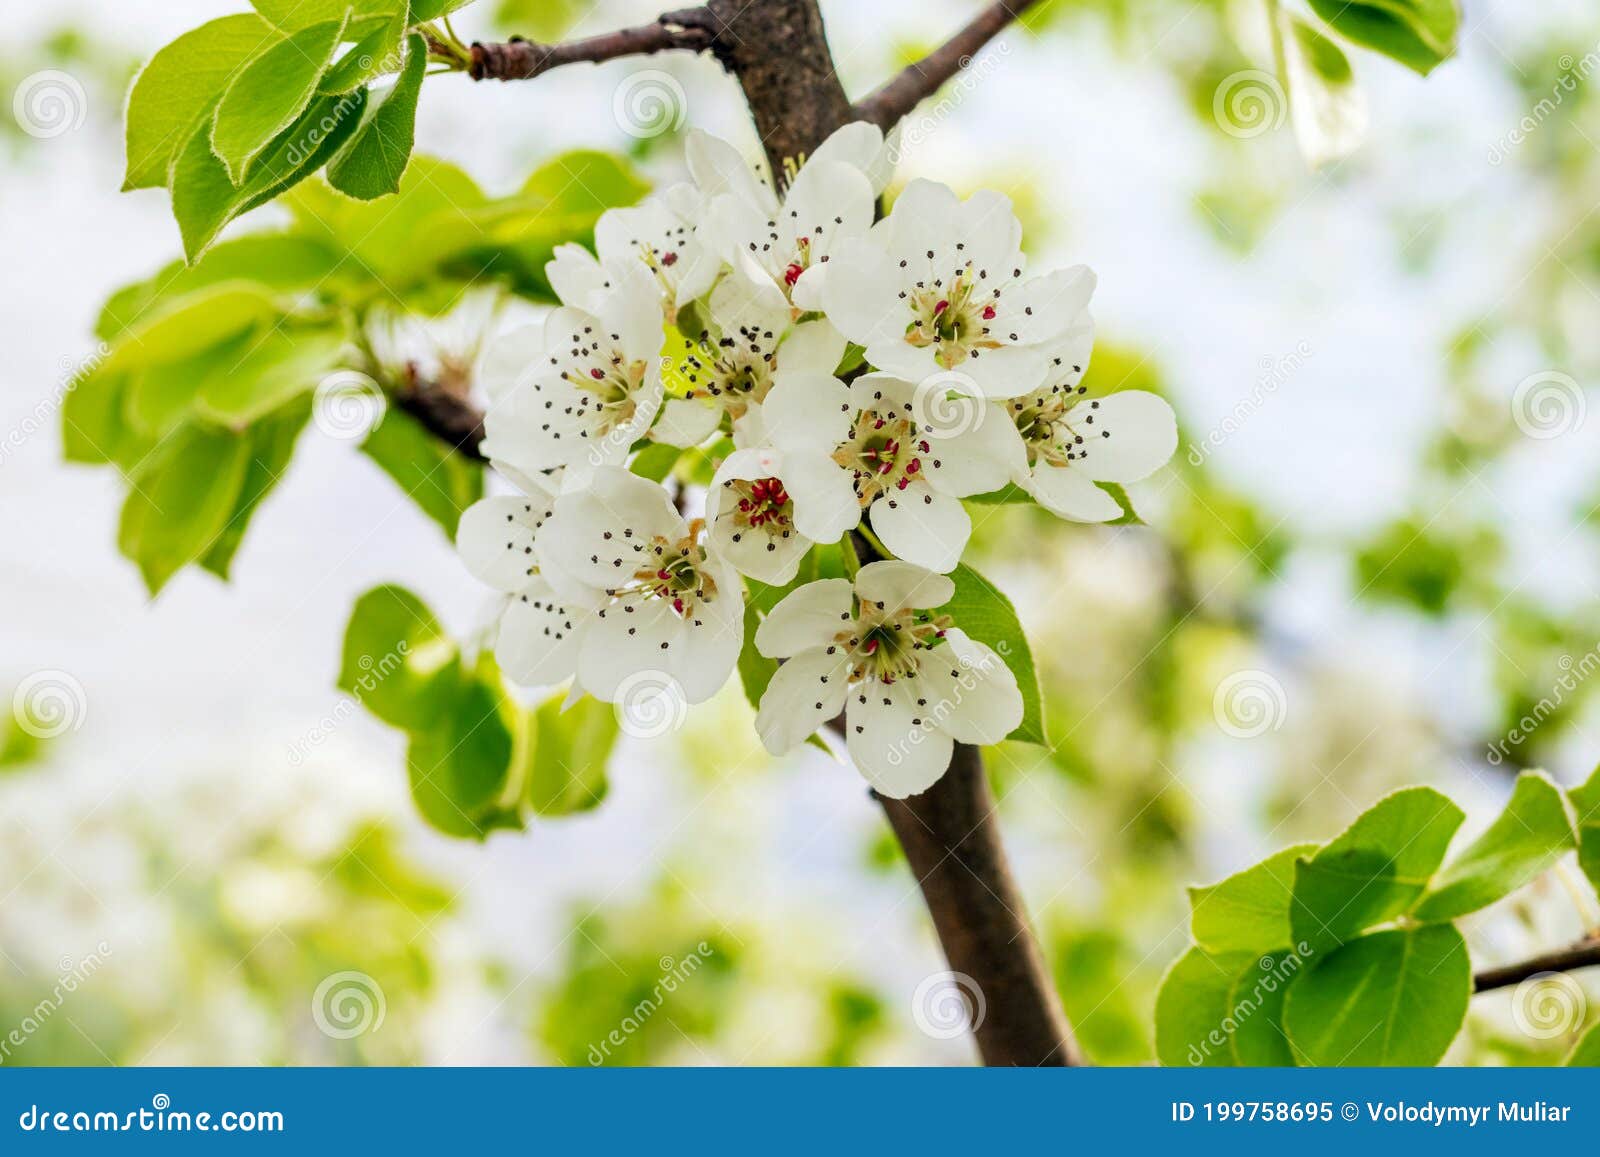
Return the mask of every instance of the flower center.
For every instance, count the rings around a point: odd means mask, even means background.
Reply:
[[[593,365],[585,372],[563,371],[562,377],[580,390],[583,397],[576,408],[578,418],[587,417],[590,428],[597,434],[603,436],[632,420],[637,410],[637,392],[645,379],[646,365],[642,362],[625,362],[619,352],[612,351],[608,365]]]
[[[1074,406],[1076,396],[1085,392],[1085,387],[1055,386],[1008,402],[1008,408],[1026,447],[1030,464],[1044,463],[1056,467],[1082,461],[1087,456],[1089,447],[1088,435],[1098,434],[1103,438],[1109,437],[1109,431],[1095,428],[1095,414],[1099,401],[1091,401],[1085,406]]]
[[[729,483],[737,497],[735,512],[735,522],[742,527],[767,528],[770,532],[785,529],[790,525],[792,515],[792,502],[781,481],[773,476],[752,481],[738,480]]]
[[[702,335],[695,350],[689,353],[678,367],[681,378],[687,385],[684,396],[691,400],[709,401],[724,408],[734,418],[742,417],[752,403],[762,402],[770,388],[774,363],[773,334],[745,324],[713,345],[708,335]]]
[[[628,586],[607,592],[621,600],[631,598],[667,600],[681,618],[693,618],[702,604],[713,602],[717,596],[717,583],[706,567],[706,552],[700,542],[705,523],[697,519],[690,524],[688,535],[674,542],[662,537],[655,538],[651,546],[654,562],[635,571]]]
[[[946,285],[942,279],[935,279],[931,286],[921,282],[906,295],[913,316],[905,331],[905,341],[918,348],[933,347],[936,359],[945,369],[956,369],[980,350],[999,348],[1002,343],[990,336],[987,323],[996,316],[995,302],[999,299],[999,289],[981,290],[969,262]]]
[[[872,678],[887,684],[916,675],[926,654],[943,643],[945,630],[952,624],[950,618],[927,610],[899,609],[888,613],[864,603],[861,614],[851,629],[836,636],[836,643],[848,649],[852,667],[849,678],[853,683]]]
[[[922,456],[930,452],[930,446],[910,419],[883,415],[871,409],[858,413],[850,438],[833,454],[835,462],[852,472],[857,496],[862,506],[868,506],[882,494],[906,489],[923,470]]]

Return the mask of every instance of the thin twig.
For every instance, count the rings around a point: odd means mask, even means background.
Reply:
[[[887,83],[854,105],[852,111],[855,119],[872,122],[886,131],[911,112],[913,108],[969,64],[972,57],[1022,13],[1035,4],[1038,0],[1000,0],[983,11],[942,46],[904,69]]]
[[[1530,958],[1514,964],[1481,971],[1474,977],[1474,991],[1481,992],[1512,986],[1541,973],[1570,971],[1582,968],[1600,966],[1600,937],[1593,937],[1559,950]]]
[[[472,43],[469,73],[475,80],[521,80],[534,78],[555,67],[578,62],[597,63],[632,55],[647,55],[670,50],[705,51],[713,48],[715,22],[707,9],[697,8],[662,14],[654,23],[554,44],[543,44],[519,37],[503,43]]]

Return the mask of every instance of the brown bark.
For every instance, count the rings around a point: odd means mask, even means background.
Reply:
[[[1512,986],[1541,973],[1570,971],[1575,969],[1600,966],[1600,938],[1590,938],[1565,948],[1509,965],[1481,971],[1474,977],[1474,992],[1481,992]]]

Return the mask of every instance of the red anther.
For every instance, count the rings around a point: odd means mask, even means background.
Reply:
[[[994,319],[996,315],[996,311],[994,306],[991,305],[984,308],[981,316],[985,320],[990,320]]]
[[[670,267],[676,263],[678,259],[678,255],[674,252],[669,251],[661,256],[661,263],[665,266]]]
[[[948,309],[949,304],[948,300],[940,299],[936,304],[933,311],[936,318]]]
[[[676,612],[682,615],[684,611],[684,603],[681,597],[675,597],[672,604]]]
[[[597,381],[603,379],[605,375],[603,370],[599,368],[592,368],[590,371],[590,376]]]
[[[784,280],[788,286],[793,286],[799,279],[806,270],[798,263],[791,263],[786,268],[784,274]]]
[[[896,484],[897,489],[902,491],[908,487],[910,479],[902,477]]]
[[[875,654],[879,645],[879,640],[876,638],[872,638],[867,641],[865,648],[865,652],[869,655]]]
[[[660,580],[664,581],[668,580],[670,576],[668,571],[665,569],[659,569],[656,573],[656,577]]]
[[[918,441],[918,448],[920,451],[925,453],[930,452],[931,448],[929,443],[925,440]]]
[[[920,470],[920,459],[914,458],[907,464],[906,473],[909,475],[914,474]]]

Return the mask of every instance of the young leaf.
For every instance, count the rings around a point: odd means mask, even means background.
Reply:
[[[563,712],[564,694],[560,694],[543,703],[526,718],[528,740],[522,755],[526,765],[525,798],[535,814],[557,816],[589,810],[599,805],[607,793],[606,764],[619,732],[615,706],[585,697]]]
[[[1563,1063],[1567,1067],[1600,1067],[1600,1023],[1590,1028],[1574,1047]]]
[[[342,94],[350,92],[385,74],[399,72],[404,62],[405,18],[401,16],[373,21],[371,31],[363,31],[352,47],[329,68],[318,83],[318,91],[325,94]],[[353,21],[349,33],[357,30]]]
[[[78,376],[70,383],[61,403],[63,457],[68,461],[92,464],[116,463],[131,470],[152,448],[154,442],[127,422],[124,415],[130,380],[128,375],[106,369],[102,366]]]
[[[126,144],[127,164],[123,191],[167,185],[170,164],[205,116],[212,114],[216,100],[245,63],[282,39],[282,34],[253,13],[242,13],[213,20],[188,32],[161,49],[137,75],[129,96],[126,115]]]
[[[1308,0],[1313,12],[1346,39],[1384,54],[1424,75],[1454,53],[1459,17],[1457,0]]]
[[[1230,952],[1215,955],[1193,946],[1170,967],[1158,993],[1155,1015],[1157,1057],[1162,1064],[1171,1067],[1286,1066],[1293,1063],[1281,1026],[1285,995],[1304,967],[1299,957],[1289,953]]]
[[[351,22],[381,16],[392,16],[406,13],[407,7],[405,0],[251,0],[251,4],[261,16],[281,29],[292,31],[323,22],[341,20],[349,10]]]
[[[333,187],[350,196],[366,201],[397,192],[413,147],[416,112],[427,61],[426,44],[421,36],[413,35],[407,39],[407,55],[403,71],[385,96],[367,114],[351,139],[328,165],[326,178]]]
[[[418,422],[407,413],[391,408],[363,442],[361,449],[398,484],[409,497],[453,539],[463,511],[482,497],[484,474],[481,465],[456,452],[425,431]]]
[[[1462,811],[1443,794],[1425,786],[1397,790],[1360,815],[1348,829],[1312,856],[1297,862],[1291,913],[1293,938],[1320,953],[1368,928],[1406,912],[1423,893],[1444,856],[1451,838],[1464,818]]]
[[[1188,888],[1191,907],[1191,931],[1196,944],[1211,953],[1242,952],[1258,953],[1291,946],[1290,908],[1297,860],[1315,853],[1317,844],[1303,844],[1286,848],[1263,861],[1210,886]]]
[[[1575,844],[1561,791],[1541,772],[1528,771],[1519,776],[1505,810],[1486,831],[1434,878],[1433,883],[1411,914],[1423,922],[1450,920],[1492,904],[1540,875]]]
[[[242,184],[252,164],[282,132],[300,117],[316,94],[318,82],[330,64],[344,28],[343,19],[310,25],[266,49],[238,73],[217,104],[211,135],[212,151],[221,159],[232,185]]]
[[[502,716],[499,695],[487,681],[474,677],[443,684],[438,697],[444,700],[436,723],[428,730],[411,734],[407,757],[408,773],[413,799],[425,819],[438,830],[453,836],[483,839],[495,828],[522,827],[515,809],[499,805],[511,770],[513,738]]]
[[[103,363],[105,369],[132,370],[179,360],[206,352],[257,327],[276,322],[284,311],[276,298],[259,285],[244,280],[219,283],[161,304],[125,333]]]
[[[1465,941],[1453,925],[1444,924],[1378,932],[1355,939],[1317,961],[1288,991],[1283,1024],[1297,1062],[1318,1066],[1435,1065],[1444,1054],[1464,1021],[1472,988],[1472,975]]]
[[[355,603],[344,638],[338,686],[384,722],[407,731],[424,731],[437,725],[462,676],[458,649],[426,605],[413,593],[395,585],[384,585],[367,592]]]
[[[249,335],[240,344],[244,347],[224,360],[221,373],[206,379],[196,399],[196,412],[213,421],[236,427],[246,426],[283,405],[291,398],[308,393],[336,367],[345,342],[341,331],[331,328],[279,327],[259,335]]]
[[[1313,168],[1352,155],[1365,135],[1367,118],[1365,100],[1346,56],[1337,45],[1306,22],[1286,10],[1278,10],[1291,117],[1302,155]]]
[[[203,557],[214,546],[235,509],[249,462],[249,440],[230,432],[188,427],[175,434],[137,473],[123,506],[118,531],[118,549],[138,566],[152,598],[180,568]]]
[[[1585,783],[1568,791],[1568,797],[1576,817],[1576,832],[1579,866],[1596,890],[1600,892],[1600,766]]]
[[[1025,707],[1022,722],[1008,739],[1041,744],[1047,743],[1043,725],[1041,697],[1035,665],[1027,640],[1013,606],[1003,593],[973,568],[961,563],[950,576],[955,586],[955,597],[938,611],[952,617],[954,624],[974,639],[994,649],[1016,677]]]
[[[310,417],[310,405],[303,403],[285,407],[282,411],[254,424],[247,433],[249,462],[235,507],[222,531],[209,550],[199,561],[201,566],[225,581],[229,579],[232,562],[256,509],[276,485],[291,461],[296,441]]]
[[[1110,520],[1104,525],[1145,525],[1144,520],[1138,515],[1123,485],[1112,482],[1096,482],[1095,485],[1110,495],[1123,512],[1116,518]]]

